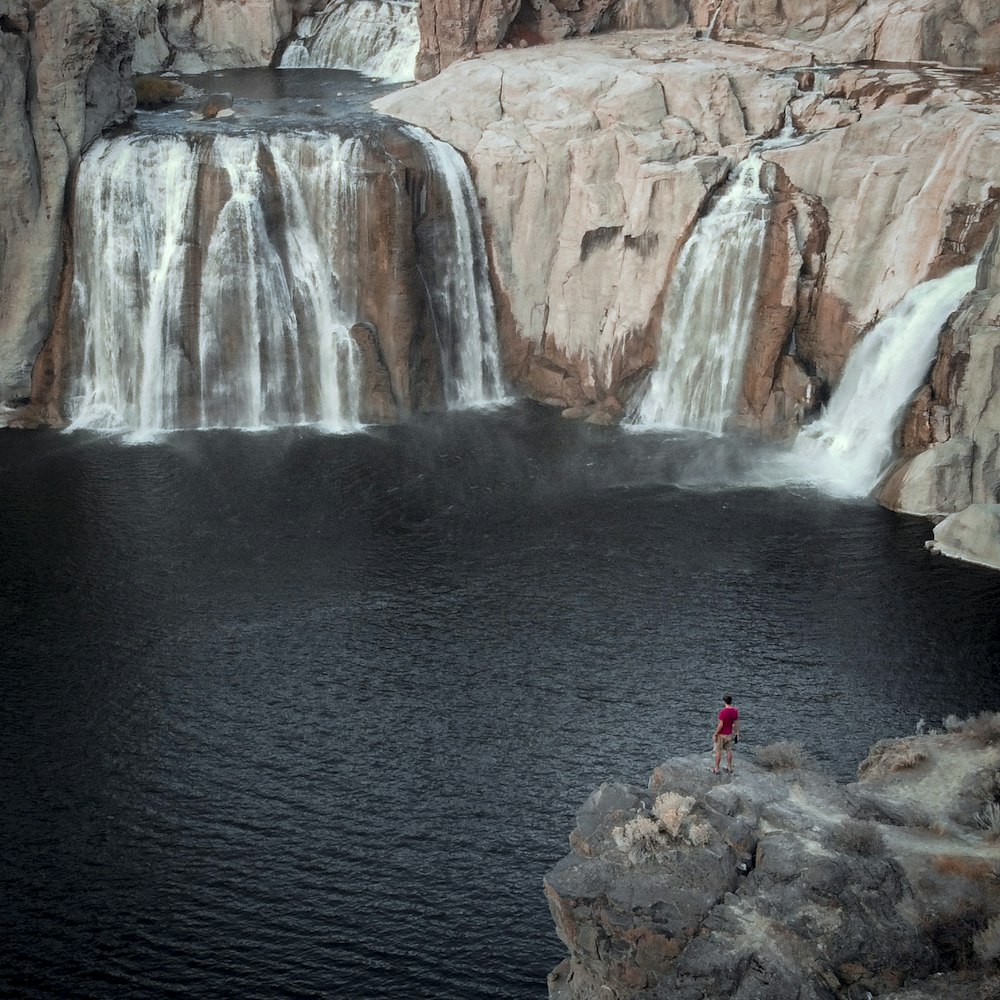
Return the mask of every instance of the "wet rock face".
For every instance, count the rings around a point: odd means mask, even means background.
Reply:
[[[105,127],[128,117],[135,106],[130,81],[130,62],[139,4],[130,0],[53,0],[28,4],[22,0],[1,0],[0,11],[0,123],[0,186],[4,193],[0,203],[0,402],[27,396],[31,368],[52,324],[52,307],[61,264],[61,240],[66,182],[84,147]]]
[[[972,730],[884,741],[873,748],[859,782],[845,786],[797,766],[793,756],[761,754],[763,767],[738,754],[735,776],[712,777],[703,758],[679,758],[658,767],[646,788],[607,783],[595,791],[580,811],[569,854],[546,875],[545,889],[556,927],[570,954],[549,976],[549,996],[561,1000],[734,997],[752,998],[890,996],[913,998],[993,995],[1000,983],[990,959],[977,957],[973,936],[987,931],[1000,914],[1000,893],[991,874],[997,855],[995,842],[975,817],[994,793],[993,774],[999,758],[994,736]],[[954,930],[964,920],[963,943],[955,950]]]

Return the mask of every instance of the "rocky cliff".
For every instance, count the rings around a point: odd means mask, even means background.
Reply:
[[[549,976],[549,996],[563,1000],[666,998],[681,1000],[729,997],[765,1000],[891,997],[897,1000],[982,1000],[1000,995],[997,961],[1000,951],[1000,810],[996,780],[1000,756],[1000,716],[989,713],[970,721],[946,720],[947,732],[879,742],[860,766],[858,782],[844,786],[801,766],[802,749],[786,743],[761,748],[750,762],[738,753],[734,775],[711,776],[707,756],[671,760],[654,771],[647,788],[605,783],[583,805],[570,840],[571,852],[546,876],[545,890],[559,934],[570,954]]]
[[[994,71],[889,64],[837,65],[851,19],[846,14],[804,42],[749,29],[715,42],[721,28],[654,31],[620,31],[536,47],[506,50],[455,63],[432,81],[380,101],[379,108],[422,125],[467,154],[483,202],[508,370],[523,392],[601,421],[629,410],[644,392],[669,323],[663,307],[682,246],[715,194],[753,146],[791,122],[801,141],[763,148],[765,183],[771,194],[761,280],[733,423],[768,437],[789,437],[837,384],[848,354],[861,334],[917,284],[976,258],[991,239],[1000,206],[995,170],[1000,135],[994,127],[1000,93]],[[881,495],[886,506],[937,516],[996,501],[997,418],[989,339],[997,287],[993,248],[984,259],[976,300],[957,318],[954,335],[944,338],[936,374],[906,420],[906,454],[912,459],[934,448],[894,476]],[[988,533],[970,558],[999,566]],[[987,510],[976,523],[981,528],[995,513]]]
[[[83,149],[106,125],[125,120],[134,109],[130,62],[139,13],[138,3],[91,0],[0,0],[0,186],[4,192],[0,204],[0,402],[28,396],[32,366],[51,328],[53,305],[61,268],[66,182]]]

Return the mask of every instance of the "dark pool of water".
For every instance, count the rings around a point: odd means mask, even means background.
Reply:
[[[220,70],[175,77],[186,89],[185,97],[159,109],[139,111],[127,129],[161,134],[266,132],[270,130],[309,129],[321,130],[350,123],[355,126],[384,119],[369,107],[373,100],[398,90],[404,85],[379,81],[350,70],[249,68]],[[201,113],[207,101],[215,95],[228,95],[232,100],[232,116],[192,122],[190,116]]]
[[[753,453],[721,443],[586,428],[522,407],[495,414],[458,414],[340,438],[299,429],[259,435],[195,432],[140,446],[75,434],[1,432],[0,633],[3,637],[0,778],[0,995],[30,998],[543,998],[546,972],[562,957],[541,890],[543,873],[564,854],[576,807],[600,781],[621,776],[641,783],[670,754],[706,751],[721,693],[732,691],[743,712],[743,752],[784,737],[806,741],[818,766],[847,779],[872,740],[1000,704],[1000,576],[928,555],[928,524],[807,493],[724,486],[754,464]]]

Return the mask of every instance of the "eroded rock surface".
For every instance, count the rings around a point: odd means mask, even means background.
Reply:
[[[906,1000],[928,997],[993,997],[1000,989],[993,946],[1000,927],[1000,890],[994,873],[1000,865],[1000,843],[991,822],[997,796],[996,774],[1000,759],[1000,717],[988,713],[965,728],[955,720],[952,732],[880,742],[859,769],[860,781],[845,786],[796,765],[794,752],[761,753],[757,764],[739,758],[736,775],[711,776],[705,757],[675,758],[655,770],[647,788],[606,783],[583,806],[570,839],[571,851],[545,878],[545,890],[556,925],[570,955],[549,977],[549,996],[563,1000],[646,998],[825,998],[877,996]]]
[[[52,309],[62,261],[62,237],[66,182],[83,149],[106,125],[126,119],[135,107],[130,80],[130,62],[140,4],[131,0],[53,0],[29,3],[24,0],[0,0],[0,186],[0,355],[0,402],[27,397],[32,366],[52,325]]]
[[[568,407],[596,403],[609,394],[628,402],[657,360],[663,298],[680,250],[699,215],[709,210],[711,196],[755,142],[778,132],[789,116],[805,142],[765,151],[772,207],[755,332],[737,413],[738,422],[776,436],[787,435],[807,412],[808,377],[834,386],[856,337],[917,283],[973,258],[986,239],[999,211],[992,166],[1000,149],[991,116],[998,105],[993,78],[929,69],[917,71],[870,67],[823,73],[802,69],[803,49],[787,44],[751,49],[697,40],[688,28],[667,32],[625,32],[522,51],[501,52],[453,66],[433,81],[382,100],[379,108],[418,123],[463,150],[471,164],[483,205],[514,376],[532,396]]]
[[[312,0],[239,0],[235,3],[216,0],[141,0],[143,12],[136,49],[135,69],[145,73],[168,69],[181,73],[197,73],[212,69],[269,66],[280,44],[290,33],[296,20],[314,6]]]

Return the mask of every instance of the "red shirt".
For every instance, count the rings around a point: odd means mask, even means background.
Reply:
[[[721,710],[718,717],[721,723],[720,735],[731,735],[733,731],[733,726],[739,717],[739,712],[735,707],[727,706]]]

